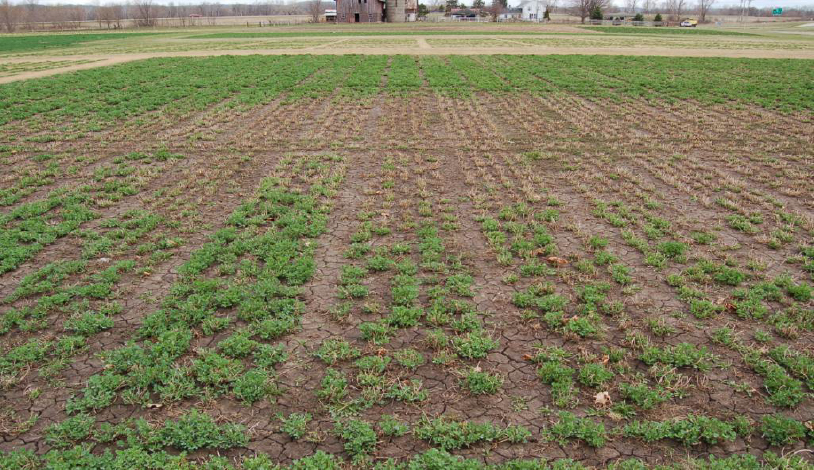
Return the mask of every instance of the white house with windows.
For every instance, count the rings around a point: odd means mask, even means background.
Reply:
[[[508,8],[501,12],[498,16],[498,21],[511,21],[520,20],[522,16],[522,8]]]
[[[521,18],[525,21],[544,21],[545,5],[541,0],[524,0],[518,5],[522,10]]]

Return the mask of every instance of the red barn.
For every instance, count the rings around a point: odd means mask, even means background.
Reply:
[[[384,12],[385,2],[382,0],[337,0],[336,15],[336,22],[341,23],[359,23],[380,22],[384,21]]]

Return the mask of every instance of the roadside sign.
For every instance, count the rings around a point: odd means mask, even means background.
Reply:
[[[772,15],[774,16],[778,16],[782,15],[783,9],[781,6],[780,8],[776,8],[772,10]]]

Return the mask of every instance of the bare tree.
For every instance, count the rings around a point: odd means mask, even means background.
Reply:
[[[706,22],[706,16],[712,6],[715,2],[715,0],[699,0],[698,4],[699,16],[699,22],[703,23]]]
[[[136,17],[136,23],[141,27],[149,27],[154,25],[154,7],[153,0],[135,0],[134,2]]]
[[[642,0],[642,9],[645,14],[649,14],[654,9],[655,5],[655,0]]]
[[[319,23],[321,17],[324,13],[322,0],[311,0],[308,5],[308,12],[311,17],[312,23]]]
[[[674,0],[675,9],[674,12],[677,21],[681,19],[682,12],[685,9],[687,0]]]
[[[589,17],[592,11],[598,7],[601,11],[612,5],[611,4],[610,0],[574,0],[572,5],[575,15],[580,17],[582,23],[584,23],[585,19]]]
[[[18,22],[20,18],[20,8],[16,5],[11,4],[8,0],[2,0],[0,3],[0,22],[5,29],[6,32],[11,33],[15,31]]]
[[[71,6],[73,7],[68,7],[67,12],[69,20],[78,27],[80,23],[86,19],[86,12],[82,6]]]
[[[29,24],[29,29],[33,29],[33,25],[30,23],[37,23],[40,19],[38,0],[27,0],[24,2],[25,14],[26,18],[25,19]]]
[[[639,0],[626,0],[625,3],[626,8],[627,12],[631,13],[635,13],[638,1]]]
[[[96,13],[99,24],[104,23],[108,29],[114,28],[117,29],[121,28],[121,21],[123,17],[123,11],[121,5],[117,5],[107,4],[109,5],[100,6]]]
[[[506,10],[507,6],[507,0],[492,0],[492,2],[488,8],[488,11],[491,16],[491,20],[494,22],[497,22],[498,16]]]
[[[670,20],[675,21],[680,20],[681,14],[684,9],[686,5],[686,0],[666,0],[663,6],[669,13]]]

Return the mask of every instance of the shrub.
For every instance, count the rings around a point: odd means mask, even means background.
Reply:
[[[580,418],[572,413],[563,411],[558,414],[559,421],[548,430],[553,439],[557,440],[561,445],[565,445],[567,439],[578,439],[582,440],[591,447],[601,447],[605,444],[607,434],[604,425],[585,418]]]
[[[392,359],[386,356],[366,356],[357,360],[355,364],[361,371],[371,373],[379,374],[383,373],[385,369]]]
[[[415,369],[425,363],[425,358],[420,352],[411,348],[396,351],[393,355],[397,363],[409,369]]]
[[[45,442],[49,445],[55,447],[69,447],[75,442],[80,441],[88,437],[95,422],[94,418],[86,414],[78,414],[78,415],[68,418],[59,423],[53,424],[46,428],[46,433]]]
[[[354,458],[367,455],[374,451],[377,441],[377,436],[375,431],[371,425],[365,421],[356,419],[351,419],[345,422],[339,421],[335,423],[334,430],[336,435],[345,441],[344,446],[345,451]]]
[[[231,336],[219,342],[218,347],[226,356],[234,358],[240,358],[245,357],[252,353],[252,352],[259,343],[248,338],[247,334],[236,333]]]
[[[497,440],[501,434],[500,430],[490,423],[478,423],[453,421],[443,417],[430,420],[424,416],[414,429],[414,435],[420,439],[428,441],[431,445],[436,446],[444,450],[451,450],[465,448],[482,441],[489,442]]]
[[[321,387],[317,392],[317,397],[321,400],[333,403],[337,403],[348,395],[347,389],[348,383],[347,379],[343,373],[332,368],[328,368],[326,374],[321,383]]]
[[[780,414],[763,416],[760,429],[763,436],[772,446],[783,446],[804,438],[806,434],[806,429],[803,424],[793,419]]]
[[[786,289],[787,293],[794,299],[801,302],[808,302],[812,297],[812,287],[802,283],[797,285],[789,285]]]
[[[416,378],[409,381],[403,381],[395,383],[389,388],[385,394],[385,397],[405,402],[419,402],[427,399],[427,392],[422,389],[422,382]]]
[[[352,347],[347,341],[338,339],[331,339],[323,342],[321,346],[314,355],[325,361],[324,362],[329,365],[333,365],[340,361],[358,357],[360,353],[358,349]]]
[[[243,367],[241,363],[236,360],[231,360],[211,351],[204,351],[202,357],[193,361],[193,367],[197,380],[204,384],[219,387],[221,387],[235,380],[243,372]]]
[[[688,446],[696,445],[702,442],[713,446],[722,440],[731,441],[737,437],[734,427],[730,424],[720,420],[700,415],[689,415],[685,418],[662,422],[646,421],[636,421],[624,427],[623,434],[628,437],[636,437],[641,438],[648,442],[665,439],[674,439]]]
[[[341,459],[331,454],[326,453],[321,450],[317,450],[313,455],[296,460],[292,463],[288,470],[340,470],[343,463]],[[274,464],[269,466],[268,468],[275,468]],[[258,470],[264,469],[267,467],[258,467]],[[245,470],[249,470],[245,464],[244,465]]]
[[[672,397],[672,393],[669,391],[660,387],[652,389],[645,384],[632,384],[623,383],[621,386],[621,391],[623,398],[630,401],[645,410],[651,409],[655,406],[668,400]]]
[[[614,373],[606,368],[603,364],[591,363],[593,364],[587,364],[582,367],[579,372],[579,379],[580,383],[593,388],[600,387],[613,378]]]
[[[503,383],[503,378],[497,374],[492,374],[482,371],[478,368],[472,368],[465,373],[461,383],[472,395],[493,394],[497,392]]]
[[[405,435],[409,430],[409,425],[400,422],[392,415],[381,415],[381,418],[378,424],[383,434],[394,437],[399,437]]]
[[[207,414],[193,409],[177,420],[166,422],[162,428],[150,438],[152,443],[164,446],[171,446],[184,451],[193,451],[204,448],[226,449],[236,447],[244,447],[248,442],[248,437],[244,426],[237,424],[229,424],[219,425]]]
[[[412,307],[395,305],[393,308],[391,313],[388,317],[387,320],[390,325],[397,327],[410,327],[417,326],[421,317],[423,316],[423,310],[419,307]]]
[[[294,412],[285,417],[278,413],[278,418],[283,423],[280,429],[294,440],[298,440],[307,434],[308,423],[312,420],[312,415],[309,413],[300,413]]]
[[[657,246],[657,250],[662,254],[668,258],[674,259],[682,257],[688,248],[686,244],[679,242],[671,241],[661,243]]]
[[[704,346],[698,347],[690,343],[681,343],[674,347],[669,346],[662,349],[657,347],[651,346],[646,347],[639,358],[648,365],[652,365],[658,362],[678,367],[691,367],[700,370],[705,370],[709,368],[710,362],[713,357]]]
[[[387,344],[390,340],[394,333],[394,328],[384,320],[373,322],[364,322],[359,324],[359,329],[364,339],[371,342],[376,345],[380,345]]]
[[[471,359],[480,359],[485,357],[490,351],[498,346],[498,341],[494,340],[484,331],[474,331],[461,336],[454,337],[452,341],[453,348],[458,355],[464,358]]]
[[[250,370],[235,380],[232,384],[232,389],[235,397],[247,403],[253,403],[262,399],[276,392],[277,388],[271,375],[265,370],[256,368]]]

